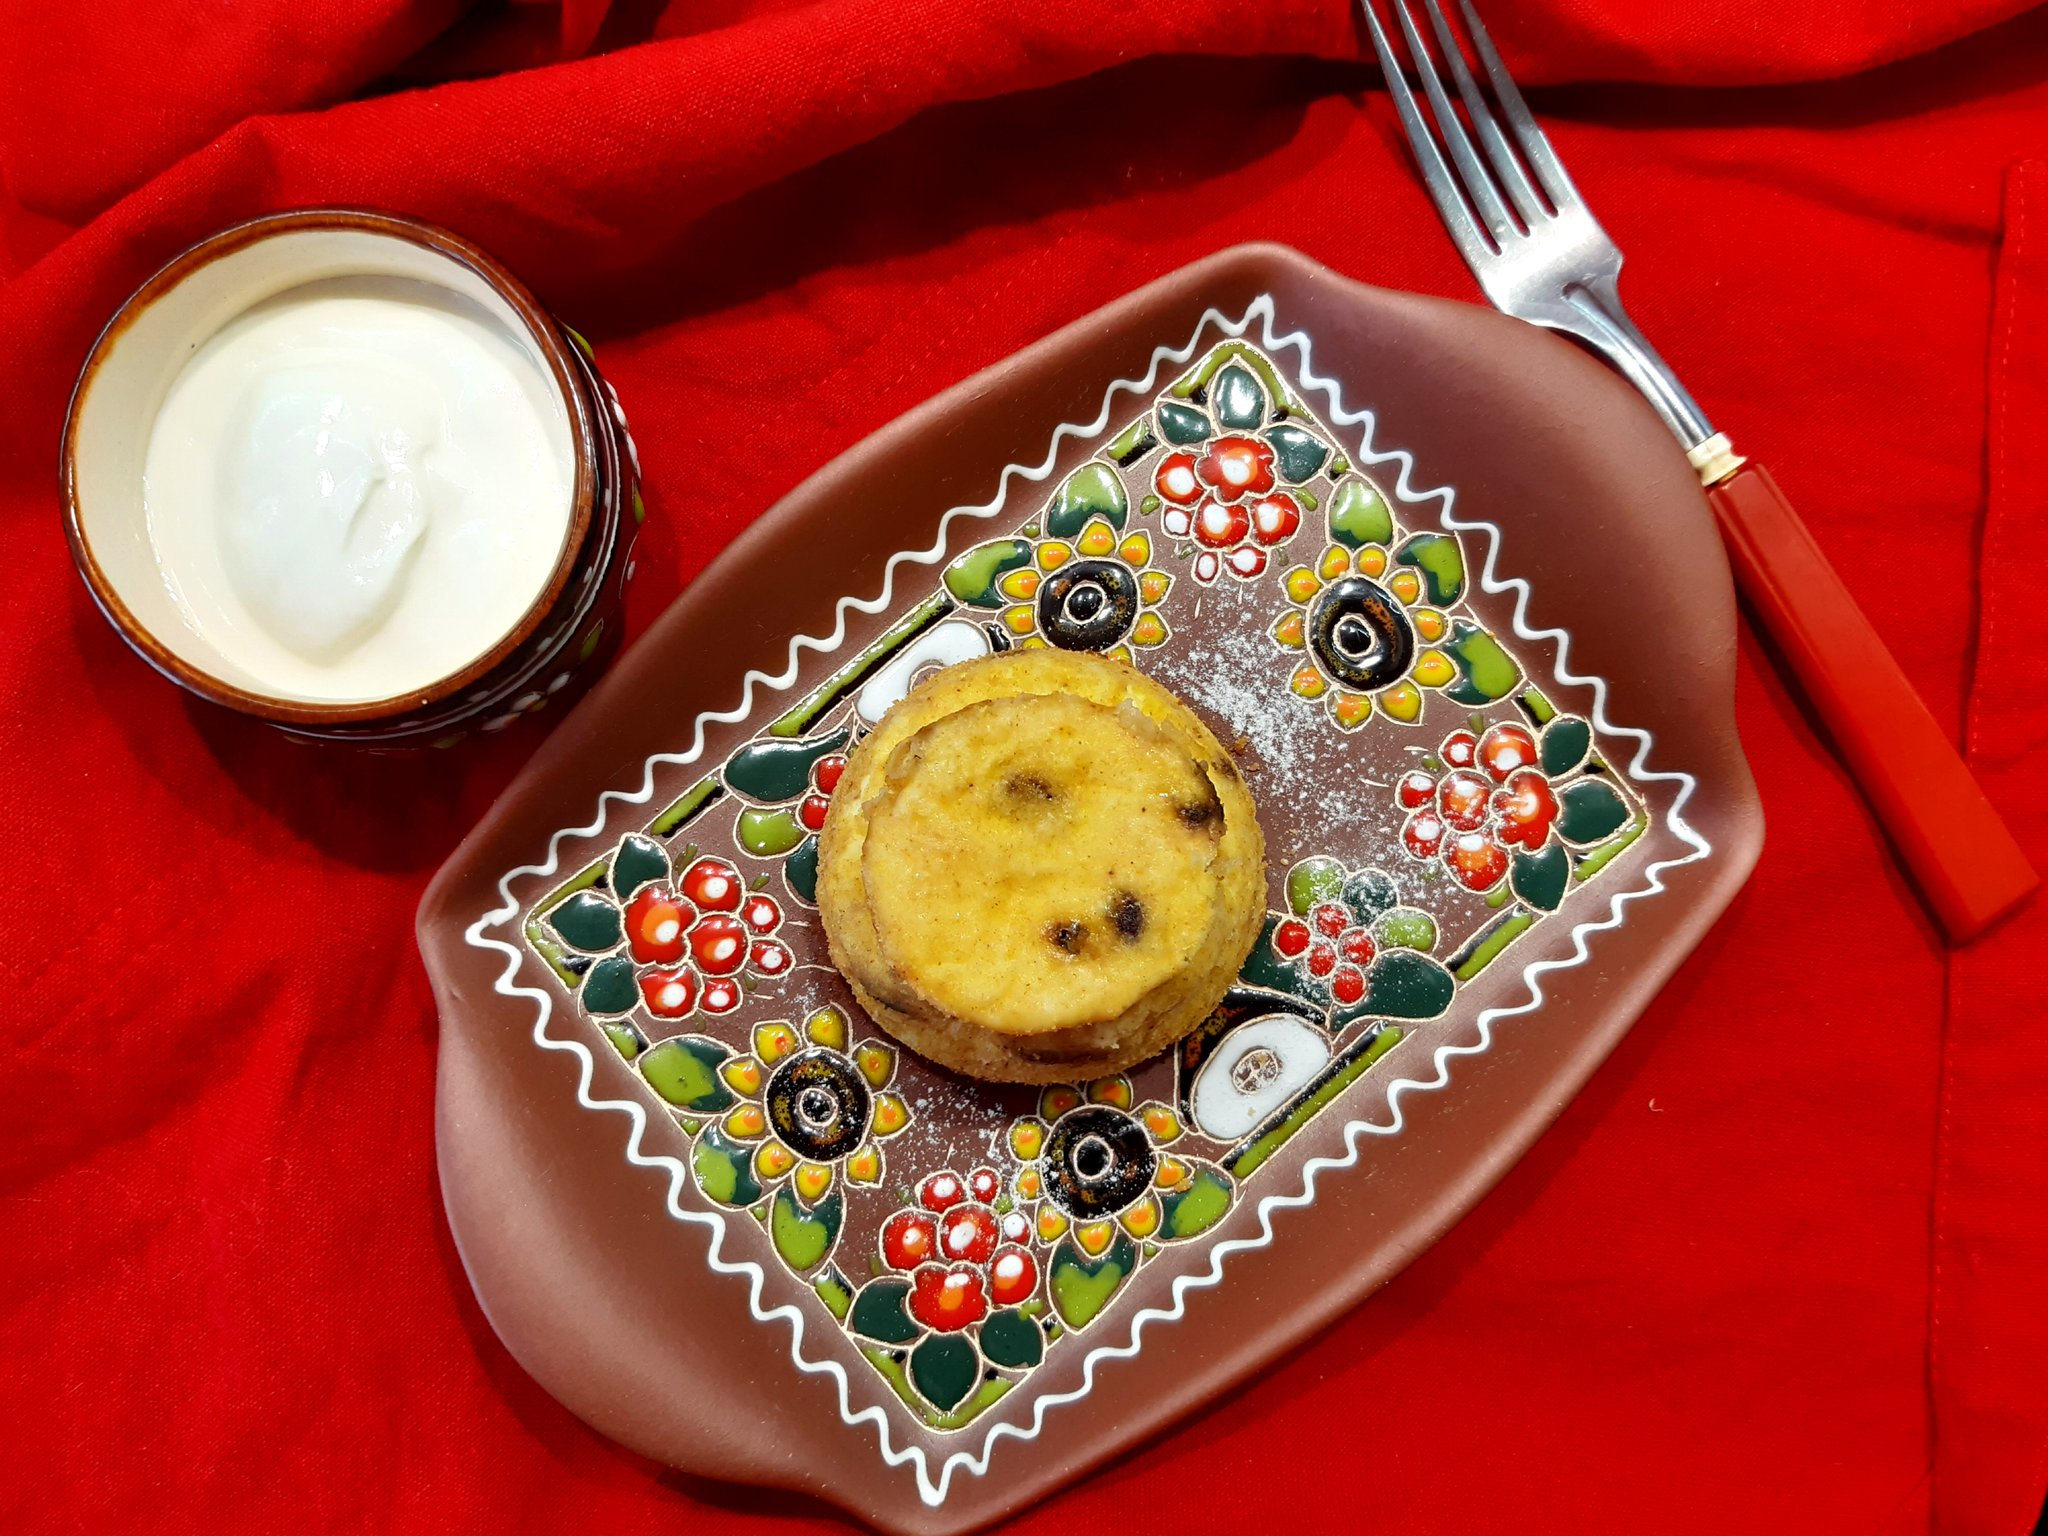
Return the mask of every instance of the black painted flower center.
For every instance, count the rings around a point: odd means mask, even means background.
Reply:
[[[1072,1110],[1053,1126],[1043,1156],[1048,1196],[1060,1207],[1076,1218],[1091,1219],[1115,1214],[1138,1200],[1150,1186],[1157,1167],[1156,1154],[1143,1128],[1129,1116],[1108,1106],[1091,1105]]]
[[[1069,563],[1046,577],[1039,587],[1036,606],[1037,625],[1042,636],[1056,647],[1072,650],[1104,650],[1122,640],[1135,624],[1140,605],[1137,579],[1128,566],[1114,560],[1080,560]]]
[[[1350,576],[1333,583],[1315,598],[1308,617],[1309,641],[1319,665],[1337,682],[1355,691],[1369,692],[1384,688],[1406,676],[1415,657],[1415,632],[1403,607],[1385,588],[1363,576]]]
[[[765,1100],[769,1121],[777,1137],[802,1157],[815,1161],[831,1161],[856,1150],[867,1134],[871,1104],[869,1086],[843,1057],[823,1048],[815,1048],[792,1057],[777,1068],[766,1085]]]

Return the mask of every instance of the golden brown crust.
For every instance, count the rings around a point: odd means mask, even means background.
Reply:
[[[1231,760],[1192,711],[1132,667],[1092,655],[1033,649],[949,667],[913,689],[850,756],[821,839],[818,900],[833,959],[877,1023],[934,1061],[972,1075],[999,1080],[1049,1081],[1119,1070],[1166,1048],[1214,1008],[1257,936],[1264,911],[1263,841],[1249,795]]]

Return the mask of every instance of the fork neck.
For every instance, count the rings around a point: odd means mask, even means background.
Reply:
[[[1607,357],[1643,395],[1680,442],[1706,486],[1729,477],[1744,460],[1734,454],[1726,436],[1718,433],[1670,368],[1630,319],[1621,303],[1615,278],[1604,276],[1568,285],[1563,296],[1577,322],[1572,331]]]

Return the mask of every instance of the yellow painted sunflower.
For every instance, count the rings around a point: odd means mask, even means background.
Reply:
[[[1290,691],[1302,699],[1323,700],[1333,722],[1345,731],[1356,729],[1377,712],[1401,724],[1416,724],[1422,716],[1425,689],[1442,690],[1458,683],[1461,669],[1439,644],[1452,638],[1452,621],[1441,608],[1429,605],[1434,573],[1419,564],[1399,563],[1382,544],[1368,543],[1352,548],[1333,541],[1313,563],[1292,567],[1282,578],[1289,605],[1271,629],[1273,639],[1285,650],[1304,653],[1289,682]]]
[[[788,1021],[766,1021],[753,1029],[751,1054],[736,1054],[718,1064],[717,1075],[737,1101],[700,1140],[699,1159],[720,1147],[732,1154],[750,1148],[746,1169],[718,1169],[712,1196],[727,1204],[747,1204],[786,1178],[806,1205],[823,1200],[841,1175],[849,1185],[874,1186],[882,1181],[884,1166],[881,1142],[905,1129],[912,1112],[900,1095],[885,1090],[898,1068],[895,1048],[876,1038],[850,1044],[847,1018],[839,1008],[827,1006],[808,1015],[801,1034]]]
[[[1173,576],[1152,566],[1153,549],[1150,535],[1141,529],[1121,536],[1106,518],[1092,517],[1072,540],[1044,537],[1034,544],[1030,560],[997,576],[993,587],[1007,601],[999,620],[1022,648],[1053,646],[1063,649],[1097,651],[1129,662],[1133,647],[1148,649],[1164,643],[1170,631],[1158,608],[1172,586]]]

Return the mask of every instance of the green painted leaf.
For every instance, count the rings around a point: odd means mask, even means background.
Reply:
[[[1448,606],[1457,602],[1465,590],[1466,574],[1461,545],[1455,536],[1438,533],[1421,533],[1404,540],[1394,554],[1396,562],[1415,567],[1422,577],[1429,601],[1436,606]]]
[[[622,901],[628,900],[644,885],[668,880],[672,873],[667,854],[659,842],[643,834],[631,834],[623,840],[610,868],[610,884],[616,896]]]
[[[1160,1195],[1163,1217],[1158,1236],[1164,1241],[1179,1241],[1197,1236],[1211,1228],[1227,1214],[1233,1202],[1235,1187],[1233,1181],[1220,1170],[1206,1165],[1198,1165],[1191,1180],[1176,1191]]]
[[[991,541],[974,547],[952,561],[946,568],[942,580],[947,590],[957,601],[976,607],[999,610],[1007,601],[994,585],[1001,575],[1027,563],[1031,557],[1031,545],[1024,539],[1006,538]]]
[[[740,813],[737,825],[737,839],[747,852],[762,858],[779,856],[794,849],[809,833],[788,808],[765,809],[750,807]]]
[[[904,1344],[917,1337],[922,1330],[908,1312],[908,1301],[912,1283],[906,1279],[887,1277],[871,1281],[856,1294],[847,1324],[854,1334],[888,1344]]]
[[[1552,778],[1560,777],[1580,766],[1588,755],[1591,745],[1591,728],[1586,720],[1574,716],[1557,716],[1542,732],[1539,745],[1540,761],[1543,771]]]
[[[1110,467],[1098,462],[1089,462],[1076,469],[1063,483],[1046,516],[1046,530],[1051,536],[1064,539],[1076,536],[1093,517],[1103,517],[1115,528],[1122,529],[1127,519],[1127,499],[1120,479]]]
[[[1219,421],[1226,427],[1241,430],[1255,429],[1264,421],[1267,408],[1266,393],[1248,369],[1234,363],[1220,372],[1210,387],[1209,399]]]
[[[818,857],[818,838],[812,836],[806,838],[786,859],[783,866],[784,876],[792,892],[807,905],[815,906]]]
[[[835,1318],[843,1322],[847,1319],[853,1299],[845,1278],[836,1268],[828,1270],[814,1281],[813,1289]]]
[[[800,1274],[818,1266],[832,1250],[843,1220],[844,1202],[836,1187],[814,1206],[805,1208],[786,1184],[773,1198],[768,1228],[777,1253],[792,1270]]]
[[[1277,464],[1284,479],[1291,484],[1298,484],[1313,478],[1330,454],[1330,448],[1319,438],[1298,426],[1284,424],[1271,427],[1263,436],[1275,451]]]
[[[1412,949],[1395,949],[1381,953],[1369,969],[1367,995],[1349,1014],[1402,1019],[1425,1019],[1437,1017],[1447,1009],[1456,991],[1456,982],[1450,971],[1437,961]]]
[[[1130,465],[1158,444],[1149,424],[1143,417],[1134,422],[1111,443],[1105,451],[1110,458],[1120,465]]]
[[[909,1362],[909,1376],[918,1393],[940,1410],[952,1409],[964,1400],[981,1377],[981,1359],[972,1342],[958,1334],[929,1336],[912,1351]]]
[[[1510,881],[1514,895],[1528,907],[1545,912],[1554,911],[1562,901],[1571,868],[1569,854],[1561,843],[1551,841],[1534,854],[1516,851],[1511,860]]]
[[[1630,810],[1622,796],[1604,780],[1589,777],[1570,784],[1559,791],[1560,812],[1556,824],[1559,834],[1566,840],[1583,846],[1599,842],[1621,828],[1629,820]]]
[[[713,1202],[730,1207],[746,1207],[759,1200],[762,1189],[752,1169],[750,1149],[726,1138],[715,1127],[707,1129],[699,1136],[692,1149],[692,1167],[699,1189]]]
[[[1417,908],[1401,906],[1387,911],[1373,926],[1373,936],[1379,949],[1407,949],[1426,952],[1434,948],[1438,938],[1438,927],[1429,913]]]
[[[616,945],[623,934],[622,917],[617,905],[594,892],[586,890],[571,895],[549,914],[548,921],[562,940],[575,949],[588,953],[604,951]]]
[[[1205,414],[1192,407],[1172,401],[1160,401],[1158,408],[1158,416],[1162,435],[1171,444],[1184,446],[1204,442],[1210,434],[1210,424]]]
[[[850,738],[850,730],[842,730],[809,741],[765,740],[751,743],[733,756],[722,770],[728,787],[755,800],[774,803],[795,799],[809,789],[812,769],[820,759],[844,749]]]
[[[611,955],[598,960],[585,977],[579,994],[583,1007],[593,1015],[614,1015],[629,1012],[640,999],[631,960],[621,955]]]
[[[641,1072],[653,1089],[668,1103],[687,1112],[706,1115],[721,1113],[737,1102],[736,1097],[718,1074],[718,1067],[732,1054],[728,1046],[703,1036],[681,1036],[660,1042],[640,1058]]]
[[[1399,899],[1398,889],[1390,876],[1380,869],[1368,867],[1351,875],[1342,885],[1341,900],[1359,925],[1369,925],[1384,912],[1395,906]]]
[[[1035,1321],[1014,1309],[995,1312],[981,1326],[979,1341],[983,1354],[996,1365],[1016,1369],[1035,1366],[1042,1360],[1045,1346],[1043,1331]]]
[[[1332,541],[1354,548],[1367,544],[1384,544],[1392,540],[1394,525],[1391,509],[1375,485],[1365,479],[1345,479],[1333,492],[1327,516],[1328,533]]]
[[[1458,669],[1459,678],[1444,689],[1445,694],[1456,702],[1469,705],[1489,704],[1507,696],[1520,683],[1522,676],[1519,666],[1492,635],[1470,623],[1460,622],[1454,626],[1452,638],[1443,648]]]
[[[1071,1236],[1061,1242],[1049,1262],[1048,1287],[1054,1310],[1065,1326],[1078,1332],[1099,1315],[1130,1275],[1139,1260],[1137,1246],[1120,1230],[1109,1248],[1098,1259],[1089,1260]]]
[[[636,1026],[629,1021],[606,1022],[600,1027],[623,1059],[633,1062],[646,1048],[647,1042]]]
[[[1298,916],[1305,916],[1316,904],[1342,899],[1346,877],[1344,867],[1336,858],[1313,857],[1299,862],[1291,868],[1287,877],[1286,888],[1290,909]]]

